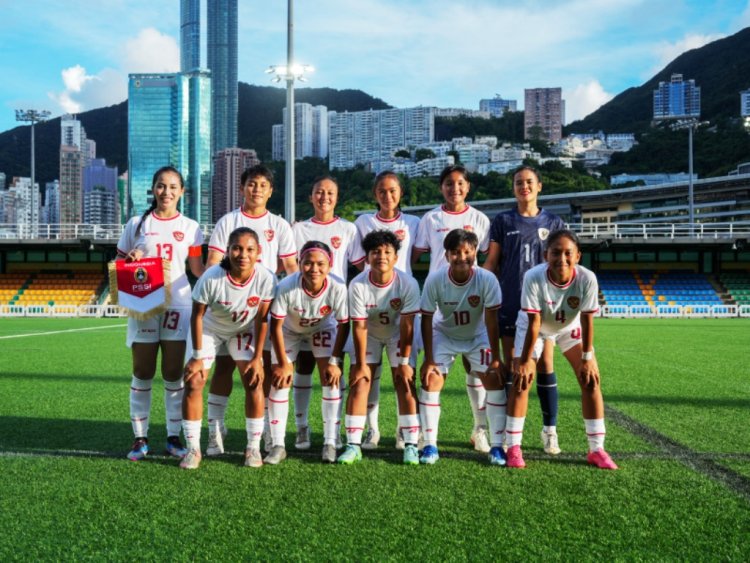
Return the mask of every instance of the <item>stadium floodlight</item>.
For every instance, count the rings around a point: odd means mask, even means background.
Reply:
[[[294,169],[295,151],[294,125],[295,121],[294,94],[294,81],[306,82],[304,74],[313,72],[314,68],[309,65],[304,65],[293,62],[293,0],[288,0],[287,51],[287,65],[270,65],[265,72],[274,75],[271,82],[278,83],[284,80],[287,86],[287,116],[285,130],[285,177],[285,218],[291,225],[294,221],[295,215],[295,173]]]
[[[31,159],[30,174],[31,188],[33,191],[35,184],[35,125],[36,123],[45,121],[51,114],[51,112],[46,110],[15,110],[16,121],[27,123],[30,123],[31,129]]]

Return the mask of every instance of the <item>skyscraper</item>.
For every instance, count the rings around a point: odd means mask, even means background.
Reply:
[[[653,119],[659,119],[683,117],[700,117],[700,87],[696,86],[694,80],[683,81],[683,74],[671,74],[670,82],[660,81],[657,89],[653,91]]]
[[[180,5],[181,28],[180,29],[181,46],[180,57],[180,68],[181,72],[188,72],[200,68],[200,0],[181,0]]]
[[[516,112],[517,104],[516,100],[504,99],[498,94],[493,98],[489,99],[481,99],[479,103],[479,110],[487,112],[493,117],[502,117],[506,111]]]
[[[117,184],[118,167],[107,167],[105,159],[94,159],[83,170],[83,222],[89,224],[120,224]]]
[[[82,173],[84,165],[84,153],[77,147],[73,145],[61,145],[60,150],[60,223],[68,225],[82,223]]]
[[[255,151],[250,149],[227,148],[215,153],[213,160],[212,200],[213,210],[213,221],[215,222],[224,215],[242,204],[243,199],[240,183],[242,173],[248,168],[260,163]]]
[[[322,105],[314,106],[308,103],[295,103],[295,128],[294,132],[295,140],[295,159],[299,160],[308,157],[325,159],[328,154],[328,112],[327,107]],[[287,108],[282,109],[282,124],[272,126],[272,160],[286,160],[286,134]]]
[[[525,89],[524,126],[524,139],[531,139],[537,138],[553,143],[559,142],[562,137],[562,127],[564,120],[564,105],[561,88],[535,88],[533,89]]]
[[[212,87],[212,144],[211,155],[222,149],[237,146],[238,86],[238,15],[237,0],[213,0],[208,2],[207,19],[207,66],[211,73]]]

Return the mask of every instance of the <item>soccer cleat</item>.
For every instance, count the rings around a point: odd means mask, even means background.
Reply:
[[[510,447],[509,447],[507,451],[506,466],[510,468],[525,468],[526,466],[522,453],[520,445],[515,445]]]
[[[550,455],[558,455],[562,452],[558,444],[558,438],[556,432],[545,432],[543,429],[541,433],[541,437],[543,444],[544,452]]]
[[[336,450],[335,446],[330,444],[323,445],[322,454],[322,461],[326,463],[336,463]]]
[[[166,448],[166,453],[171,456],[179,458],[183,458],[187,453],[187,449],[183,445],[180,440],[178,436],[170,436],[167,440]]]
[[[475,450],[484,453],[489,453],[490,447],[488,440],[486,428],[485,426],[478,426],[473,432],[471,438],[471,442],[473,445]]]
[[[588,453],[587,461],[590,465],[594,465],[601,469],[605,469],[614,470],[618,469],[618,467],[607,453],[603,449],[599,449]]]
[[[419,462],[423,464],[431,465],[436,463],[439,459],[439,455],[437,447],[433,445],[426,445],[423,450]]]
[[[200,451],[191,448],[182,460],[179,466],[183,469],[196,469],[199,467],[202,457]]]
[[[283,461],[287,456],[286,449],[282,446],[274,446],[268,454],[263,461],[266,464],[273,465],[277,465]]]
[[[405,448],[405,442],[402,431],[399,427],[396,434],[395,447],[398,450],[404,450]]]
[[[305,427],[300,427],[297,431],[295,443],[295,448],[299,450],[306,450],[310,449],[311,445],[311,435],[310,430],[308,426],[303,426]]]
[[[252,468],[262,467],[263,462],[259,448],[246,448],[245,452],[244,465],[246,467],[254,467]]]
[[[362,454],[360,445],[349,444],[346,447],[346,448],[342,454],[337,458],[337,463],[342,464],[349,465],[353,464],[362,460]]]
[[[362,449],[369,450],[377,449],[379,442],[380,438],[380,434],[378,430],[369,429],[364,441],[361,446]]]
[[[131,451],[127,454],[127,458],[131,461],[139,461],[144,459],[149,451],[148,443],[148,439],[143,437],[135,439],[132,446]]]
[[[207,447],[206,454],[208,457],[217,456],[224,454],[224,441],[223,443],[224,434],[212,428],[209,428],[209,434]]]
[[[506,465],[507,461],[505,452],[502,447],[498,446],[493,446],[490,450],[488,457],[489,461],[491,465],[504,466]]]
[[[416,446],[412,444],[404,446],[403,461],[404,465],[419,465],[420,460],[418,451]]]
[[[264,450],[266,453],[270,453],[274,447],[273,442],[271,436],[270,430],[267,426],[263,431],[262,438],[264,445]]]

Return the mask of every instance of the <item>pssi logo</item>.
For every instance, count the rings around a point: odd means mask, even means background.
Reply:
[[[580,303],[580,298],[576,296],[570,296],[572,297],[568,297],[567,302],[568,306],[572,309],[575,309],[579,307]]]
[[[471,225],[464,225],[463,229],[468,232],[472,232],[474,231],[474,227]]]
[[[468,302],[472,307],[476,307],[479,305],[480,301],[480,296],[476,295],[472,295],[468,297]]]
[[[402,300],[399,298],[395,298],[390,300],[390,304],[391,308],[397,311],[401,309],[402,305]]]
[[[405,238],[405,232],[403,229],[399,229],[394,232],[394,233],[396,237],[399,241],[403,241]]]
[[[174,231],[173,234],[174,239],[178,241],[179,242],[183,241],[184,237],[185,236],[183,232],[179,231]]]
[[[135,280],[140,283],[145,283],[148,279],[148,274],[145,268],[141,267],[140,267],[135,270],[134,275]]]
[[[259,304],[260,298],[257,296],[251,296],[251,297],[247,299],[247,305],[250,307],[255,307]]]
[[[338,249],[341,245],[342,240],[340,236],[335,236],[330,239],[332,246],[336,249]]]
[[[320,314],[324,316],[330,314],[332,310],[332,308],[328,305],[323,305],[320,310]]]
[[[264,230],[264,234],[267,241],[267,242],[271,242],[274,238],[276,232],[272,229],[266,229],[268,230]]]

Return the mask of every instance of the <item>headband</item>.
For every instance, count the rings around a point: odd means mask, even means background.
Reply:
[[[312,247],[312,246],[305,249],[300,252],[299,260],[301,262],[304,256],[309,253],[314,251],[318,251],[323,253],[328,259],[330,265],[332,265],[333,260],[332,255],[323,248],[317,247]]]

